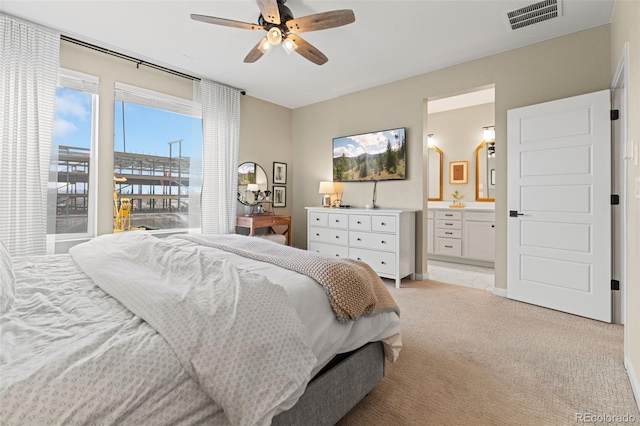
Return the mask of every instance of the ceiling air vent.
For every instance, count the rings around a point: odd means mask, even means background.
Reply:
[[[561,16],[561,3],[557,0],[546,0],[506,13],[512,30],[514,30],[541,22],[547,20]]]

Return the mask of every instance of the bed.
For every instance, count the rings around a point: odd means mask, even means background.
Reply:
[[[97,237],[72,249],[70,254],[9,259],[0,254],[0,277],[2,281],[0,327],[0,424],[156,424],[179,425],[206,424],[334,424],[383,378],[385,359],[395,361],[401,348],[399,312],[386,288],[365,263],[345,260],[339,261],[260,239],[242,236],[175,236],[160,240],[143,231]],[[15,298],[7,284],[15,273]]]

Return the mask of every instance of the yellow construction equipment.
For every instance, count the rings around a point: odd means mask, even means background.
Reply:
[[[120,204],[118,207],[118,193],[116,185],[118,183],[126,182],[128,180],[124,177],[118,177],[114,176],[113,193],[114,224],[113,229],[113,233],[116,233],[131,229],[130,215],[131,211],[131,204],[129,198],[120,198]]]

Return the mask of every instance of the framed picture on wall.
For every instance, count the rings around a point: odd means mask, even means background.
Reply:
[[[452,184],[466,184],[468,181],[468,161],[457,161],[455,162],[450,162],[449,183]]]
[[[273,207],[286,207],[286,187],[284,186],[275,186],[274,184],[273,189]]]
[[[286,184],[287,174],[287,163],[275,162],[273,164],[273,184]]]

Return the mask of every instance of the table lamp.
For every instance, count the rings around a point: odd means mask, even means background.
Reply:
[[[321,181],[319,187],[319,192],[320,194],[324,194],[322,201],[322,206],[325,207],[330,207],[331,203],[331,198],[329,194],[335,193],[334,192],[333,182],[325,181]]]

